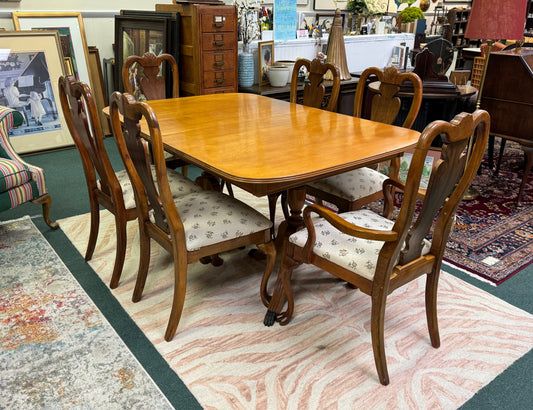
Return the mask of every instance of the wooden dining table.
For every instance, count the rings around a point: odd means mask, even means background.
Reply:
[[[301,212],[305,201],[305,185],[309,182],[393,158],[414,147],[420,135],[417,131],[291,103],[254,94],[240,93],[227,93],[148,101],[157,117],[165,149],[190,163],[211,174],[243,189],[258,197],[288,191],[289,217],[279,226],[277,238],[281,240],[302,226]],[[141,124],[142,132],[149,138],[148,128]]]
[[[287,191],[289,214],[278,228],[276,244],[278,248],[284,244],[288,236],[303,226],[302,212],[305,202],[305,185],[310,182],[354,169],[394,158],[413,148],[421,135],[418,131],[349,116],[253,94],[241,93],[229,93],[147,101],[157,117],[165,150],[211,174],[260,197]],[[274,292],[283,292],[281,281],[277,279]],[[141,124],[141,132],[149,139],[147,124]],[[103,111],[109,115],[108,107]]]

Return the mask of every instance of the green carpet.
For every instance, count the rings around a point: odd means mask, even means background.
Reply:
[[[127,315],[123,314],[110,294],[106,285],[101,282],[61,231],[51,231],[43,221],[40,206],[33,204],[26,204],[13,210],[0,213],[0,220],[8,220],[29,214],[70,270],[85,289],[172,403],[178,408],[199,408],[198,404],[179,379],[131,321]],[[79,155],[75,149],[71,149],[25,157],[29,162],[44,168],[48,189],[53,199],[51,215],[54,220],[88,212],[89,208],[85,182]],[[533,398],[533,390],[531,386],[531,369],[533,369],[533,352],[529,352],[526,356],[516,362],[463,406],[466,409],[513,409],[530,408]],[[448,269],[454,275],[528,312],[533,314],[533,300],[531,293],[532,265],[499,286],[495,287],[477,280],[461,272]],[[117,170],[123,168],[113,140],[108,137],[106,144],[113,162]],[[192,175],[199,170],[189,169]]]

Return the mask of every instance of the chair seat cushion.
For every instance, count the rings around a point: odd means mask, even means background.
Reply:
[[[317,218],[314,224],[316,232],[316,242],[313,249],[313,253],[361,276],[371,280],[373,279],[379,254],[384,243],[385,242],[358,238],[342,233],[323,218]],[[367,228],[379,230],[391,230],[395,222],[366,209],[338,214],[344,219],[352,224]],[[289,241],[300,247],[304,246],[308,236],[307,230],[303,229],[291,235]],[[424,247],[421,254],[427,254],[431,245],[429,241],[424,240]]]
[[[167,169],[167,174],[171,191],[174,198],[192,193],[201,191],[203,189],[200,187],[191,180],[180,173],[172,169]],[[122,189],[125,207],[127,209],[131,209],[136,206],[132,183],[125,169],[115,173]],[[155,166],[151,166],[152,177],[156,180],[156,173]],[[100,181],[97,181],[98,188],[100,188]]]
[[[24,184],[28,182],[32,179],[31,173],[27,166],[20,162],[9,159],[4,158],[0,158],[0,192],[5,192],[13,188]]]
[[[375,193],[382,191],[382,184],[388,177],[380,172],[370,168],[364,167],[323,179],[309,183],[312,187],[322,191],[350,201],[354,201]]]
[[[175,203],[185,229],[187,251],[192,251],[207,246],[270,229],[273,223],[266,217],[243,202],[217,191],[200,191],[176,198]]]

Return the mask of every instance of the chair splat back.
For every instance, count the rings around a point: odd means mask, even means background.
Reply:
[[[164,188],[169,186],[164,156],[158,155],[164,152],[158,150],[156,145],[162,145],[157,121],[143,103],[137,104],[132,95],[124,93],[121,98],[116,98],[111,106],[111,113],[112,121],[119,121],[118,110],[123,114],[123,127],[114,127],[115,131],[123,135],[116,138],[118,147],[131,180],[137,198],[136,203],[144,220],[149,217],[149,211],[152,210],[156,226],[166,233],[171,233],[162,207],[163,202],[151,173],[148,145],[147,141],[142,138],[140,120],[144,117],[148,123],[150,131],[151,141],[154,146],[153,159],[156,171],[158,186],[162,187],[162,194],[166,194],[168,202],[173,203],[173,197],[170,191],[166,192]]]
[[[171,97],[175,98],[179,97],[179,73],[177,64],[173,56],[169,54],[161,54],[156,56],[152,53],[147,52],[142,57],[138,56],[130,56],[125,61],[122,70],[122,79],[125,92],[132,94],[139,100],[147,99],[145,100],[163,99],[167,98],[167,85],[164,75],[172,75]],[[160,66],[165,70],[161,73]]]
[[[335,111],[340,90],[340,73],[338,67],[331,63],[324,63],[317,58],[311,61],[304,59],[298,59],[295,64],[292,73],[290,97],[290,102],[294,103],[298,103],[297,98],[298,75],[299,71],[302,66],[306,68],[309,74],[308,79],[309,81],[304,84],[303,100],[302,104],[306,106],[317,108],[324,108],[328,111]],[[333,75],[333,84],[329,101],[326,102],[324,98],[325,94],[324,76],[329,69]]]
[[[414,89],[412,102],[406,118],[402,126],[406,128],[411,128],[415,120],[420,108],[422,100],[422,83],[420,79],[416,74],[409,72],[404,74],[398,69],[394,67],[389,67],[383,71],[374,67],[365,70],[360,77],[355,97],[354,112],[355,117],[361,118],[364,105],[365,85],[367,81],[371,76],[375,76],[380,83],[379,89],[379,93],[373,96],[371,103],[371,113],[370,120],[391,124],[396,120],[401,107],[401,102],[398,94],[400,87],[404,82],[408,82],[412,83]]]
[[[413,167],[409,169],[408,179],[412,186],[407,186],[404,201],[410,201],[411,205],[408,210],[415,207],[416,181],[420,182],[424,162],[433,141],[436,137],[440,137],[443,143],[440,157],[433,165],[428,185],[420,211],[415,222],[409,230],[406,239],[406,246],[400,256],[400,264],[404,265],[420,256],[423,246],[423,241],[428,235],[436,218],[433,236],[435,242],[431,247],[442,252],[450,232],[457,207],[472,179],[475,174],[484,152],[490,119],[487,113],[479,111],[473,116],[469,116],[465,113],[459,114],[449,123],[442,121],[432,123],[419,141],[412,159]],[[472,153],[467,163],[466,145],[469,139],[464,137],[467,129],[473,130],[475,142]]]
[[[100,178],[100,188],[110,199],[114,204],[122,199],[122,192],[105,148],[102,130],[95,101],[89,86],[82,82],[76,81],[74,77],[68,76],[59,78],[60,100],[67,124],[72,137],[80,153],[85,174],[90,191],[96,187],[96,179]]]

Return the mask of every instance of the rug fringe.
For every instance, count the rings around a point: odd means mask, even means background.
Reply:
[[[451,263],[444,260],[442,260],[442,263],[451,267],[452,268],[462,272],[478,280],[489,284],[497,288],[497,284],[484,278],[477,274],[475,274],[469,271]]]

